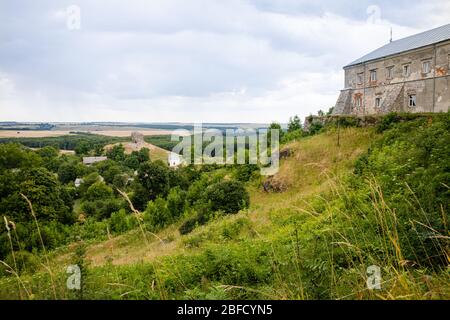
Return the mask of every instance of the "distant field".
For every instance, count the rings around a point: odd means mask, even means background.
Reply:
[[[138,129],[134,130],[107,130],[91,131],[88,133],[95,134],[108,136],[117,137],[126,137],[131,136],[132,131],[133,132],[139,132],[146,136],[167,135],[169,135],[173,132],[169,130],[160,130],[156,129],[146,130],[141,130]]]
[[[0,130],[0,138],[32,138],[53,137],[60,136],[69,135],[74,131],[51,130],[26,130],[22,131],[8,130]],[[114,137],[126,137],[131,136],[131,133],[135,131],[139,132],[146,136],[165,135],[171,134],[171,130],[160,130],[156,129],[146,130],[138,130],[104,130],[82,131],[77,131],[77,133],[88,133],[107,136]]]
[[[28,130],[22,131],[4,130],[0,130],[0,138],[33,138],[50,137],[68,135],[70,134],[70,131],[64,131],[42,130]]]

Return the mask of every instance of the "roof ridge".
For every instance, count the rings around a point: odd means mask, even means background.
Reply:
[[[450,23],[438,27],[415,34],[390,42],[376,49],[345,66],[344,68],[381,58],[415,49],[448,40],[450,39]]]
[[[390,43],[395,42],[396,42],[404,40],[418,36],[428,33],[430,33],[439,29],[450,26],[450,23],[442,25],[438,27],[437,27],[427,30],[414,34],[407,36],[406,37],[395,40],[394,40]]]

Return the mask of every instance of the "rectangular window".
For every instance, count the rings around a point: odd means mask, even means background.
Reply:
[[[381,105],[381,98],[379,97],[378,96],[375,100],[375,107],[379,108]]]
[[[387,70],[386,78],[389,79],[393,79],[394,73],[394,67],[392,66],[390,67],[388,67]]]
[[[416,95],[414,94],[410,94],[409,97],[409,107],[416,107]]]
[[[423,61],[422,66],[422,71],[424,74],[428,74],[431,70],[431,61]]]
[[[370,73],[370,81],[372,82],[377,81],[377,74],[376,70],[371,70]]]
[[[361,108],[362,104],[362,97],[359,95],[355,97],[355,104],[357,108]]]
[[[409,65],[404,65],[403,68],[403,75],[404,77],[408,77],[410,74],[410,65],[408,64]]]
[[[363,84],[364,74],[362,73],[358,73],[357,76],[357,80],[358,84]]]

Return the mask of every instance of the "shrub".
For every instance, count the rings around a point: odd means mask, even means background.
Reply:
[[[171,189],[167,197],[167,207],[171,216],[172,219],[174,220],[181,216],[185,208],[186,192],[182,190],[178,187]]]
[[[132,229],[136,226],[136,220],[134,217],[127,213],[125,209],[122,209],[118,211],[113,213],[112,213],[110,218],[109,220],[110,230],[116,233],[123,233]]]
[[[234,176],[237,180],[242,182],[246,182],[250,180],[254,177],[254,173],[260,168],[255,164],[245,164],[241,165],[237,165],[234,174]]]
[[[33,254],[24,250],[14,252],[14,259],[11,253],[6,257],[5,262],[14,269],[14,260],[18,269],[14,270],[19,274],[23,274],[25,273],[32,274],[38,270],[41,265],[39,259]],[[3,265],[0,265],[0,274],[6,274],[4,275],[10,274]]]
[[[203,208],[196,212],[194,216],[189,218],[180,226],[179,230],[180,234],[184,235],[189,233],[193,231],[196,227],[206,224],[209,220],[211,216],[211,213],[206,209],[208,208]]]
[[[319,133],[322,132],[322,131],[324,127],[322,123],[318,122],[313,122],[309,127],[309,132],[308,130],[309,135],[314,135]]]
[[[396,123],[398,119],[395,114],[389,114],[383,121],[381,127],[384,132],[382,139],[373,145],[368,153],[360,157],[355,166],[355,176],[348,180],[345,200],[343,204],[347,215],[352,214],[351,226],[348,225],[349,221],[342,221],[342,229],[354,230],[356,225],[365,229],[352,235],[342,231],[343,235],[349,238],[354,237],[353,243],[365,243],[369,237],[371,246],[367,255],[383,261],[395,253],[394,263],[398,263],[402,260],[412,264],[436,268],[448,263],[445,251],[449,241],[441,235],[447,234],[448,227],[445,216],[449,209],[450,193],[448,187],[450,183],[450,148],[448,142],[450,138],[450,131],[448,125],[450,114],[435,115],[432,122],[427,122],[420,118],[406,122]],[[392,244],[386,248],[382,245],[385,239],[391,239]]]
[[[147,205],[147,207],[144,213],[144,220],[146,224],[150,226],[151,229],[157,230],[162,228],[168,225],[172,220],[169,209],[168,209],[166,200],[160,197],[159,197],[153,201],[150,201]]]
[[[100,219],[109,218],[113,212],[119,211],[120,209],[124,207],[124,203],[120,200],[112,198],[108,199],[89,201],[84,201],[81,206],[81,207],[85,214],[91,217],[95,217],[96,219]]]
[[[395,123],[399,121],[399,118],[397,114],[393,112],[392,112],[383,117],[382,121],[379,124],[376,129],[377,132],[380,133],[391,128]]]
[[[203,195],[203,202],[208,203],[212,211],[223,211],[224,213],[231,214],[236,213],[245,208],[249,207],[249,194],[245,188],[244,184],[238,181],[223,181],[214,184],[208,187],[205,191]]]

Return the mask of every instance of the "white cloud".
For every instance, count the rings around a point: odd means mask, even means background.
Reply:
[[[399,8],[387,2],[381,5],[381,20],[374,24],[367,23],[366,7],[359,4],[345,10],[346,1],[339,7],[333,2],[320,1],[315,6],[306,1],[285,1],[271,2],[194,0],[190,1],[78,1],[82,14],[81,31],[71,31],[66,29],[65,8],[50,1],[30,2],[26,9],[13,3],[1,3],[0,17],[6,26],[0,33],[0,120],[55,121],[202,121],[251,122],[284,121],[296,113],[302,117],[333,105],[343,84],[342,66],[388,42],[390,26],[394,27],[394,36],[398,38],[429,28],[431,22],[405,26],[396,17]],[[437,24],[448,20],[448,14],[425,2],[409,5],[409,11],[427,14]],[[440,8],[448,8],[448,2],[434,2]]]

